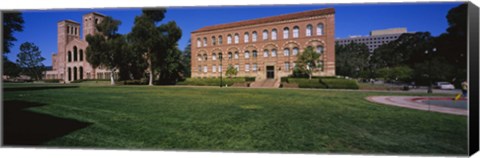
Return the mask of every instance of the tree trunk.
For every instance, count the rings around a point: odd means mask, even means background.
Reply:
[[[111,69],[110,80],[111,78],[111,85],[115,85],[114,76],[115,69]]]
[[[152,62],[151,57],[148,57],[147,61],[148,65],[149,79],[149,86],[153,86],[153,76],[154,76],[152,68]]]
[[[313,79],[312,78],[312,74],[310,72],[309,74],[309,80]]]

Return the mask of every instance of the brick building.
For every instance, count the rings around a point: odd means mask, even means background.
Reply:
[[[225,72],[229,65],[239,70],[237,76],[241,76],[256,77],[256,80],[263,80],[269,78],[275,79],[292,74],[297,57],[306,47],[313,47],[317,52],[321,54],[319,62],[322,65],[320,71],[314,73],[315,76],[335,76],[335,15],[335,11],[332,7],[327,9],[315,10],[282,15],[211,26],[201,28],[191,33],[192,45],[192,59],[191,61],[192,77],[219,77],[221,72]],[[219,56],[224,58],[220,62]]]
[[[108,79],[110,75],[110,71],[99,68],[94,69],[87,61],[85,51],[88,45],[87,41],[85,40],[87,35],[96,33],[95,24],[100,23],[105,16],[98,13],[93,12],[83,15],[82,19],[82,23],[83,28],[81,28],[80,23],[70,20],[64,20],[57,23],[57,53],[52,53],[52,70],[46,71],[45,74],[45,79],[59,79],[65,83],[69,83],[75,80],[86,79]],[[80,38],[80,29],[82,29],[83,34],[82,38]]]

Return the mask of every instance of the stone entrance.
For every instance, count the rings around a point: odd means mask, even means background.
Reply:
[[[275,78],[275,74],[273,73],[275,73],[275,69],[274,66],[266,66],[266,78],[269,79],[273,79]]]

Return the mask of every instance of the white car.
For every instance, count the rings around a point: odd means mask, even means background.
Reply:
[[[442,89],[451,90],[455,89],[454,85],[450,84],[452,83],[446,82],[436,82],[435,85],[436,88]]]

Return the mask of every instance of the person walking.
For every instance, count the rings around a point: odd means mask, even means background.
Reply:
[[[467,81],[465,81],[461,83],[462,89],[462,91],[463,97],[467,97],[468,84]]]

